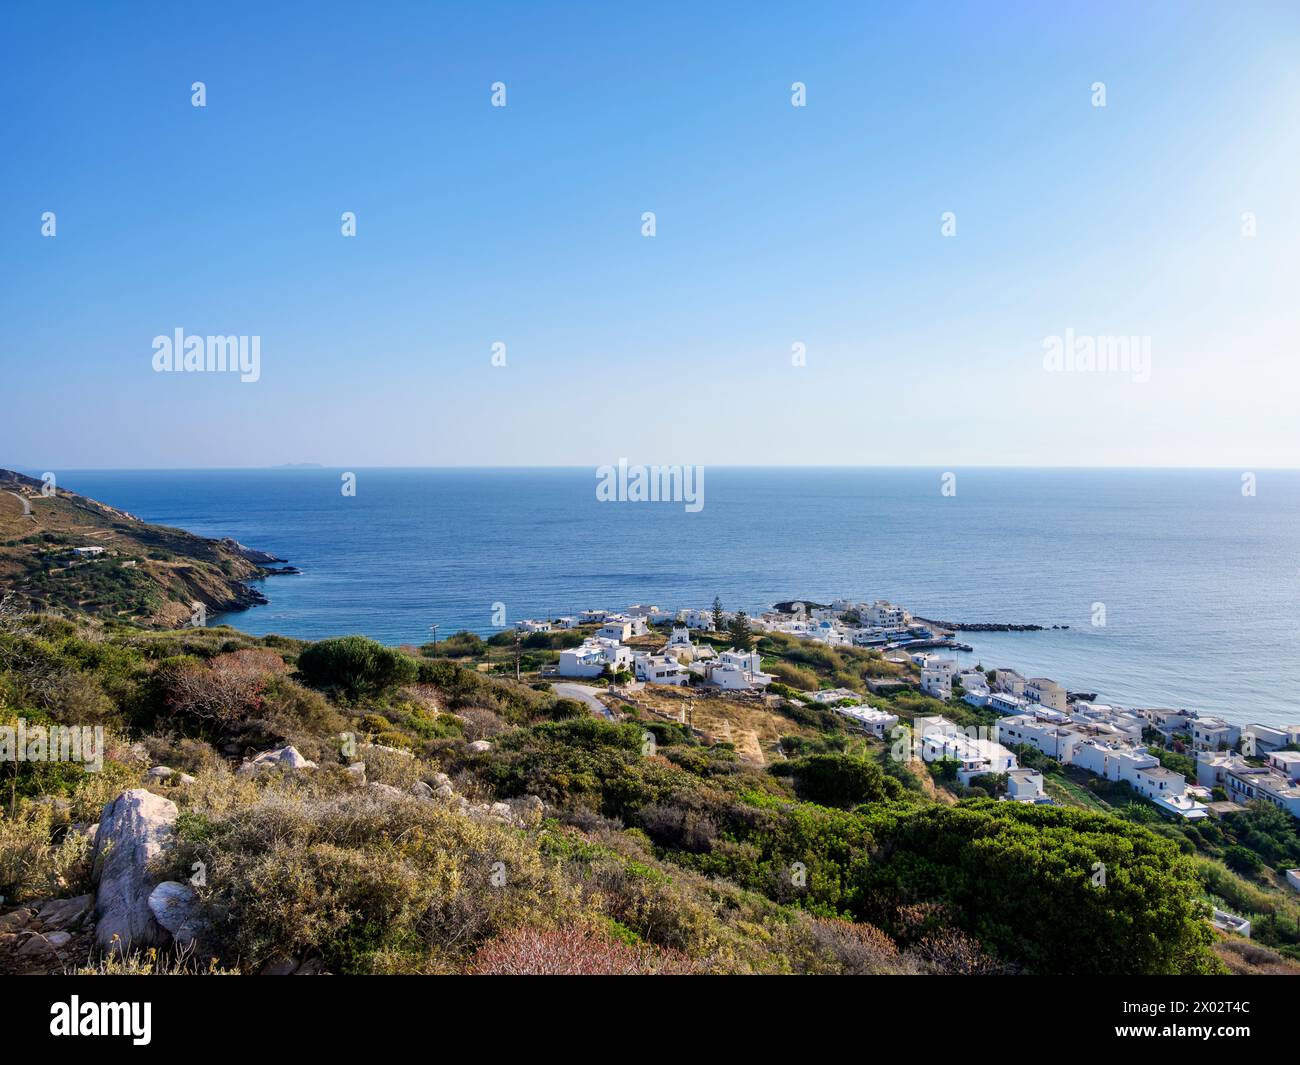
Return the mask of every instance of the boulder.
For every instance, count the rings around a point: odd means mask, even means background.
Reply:
[[[449,801],[455,798],[456,794],[453,788],[449,785],[439,785],[436,790],[435,794],[442,800]]]
[[[157,765],[149,769],[144,775],[145,780],[152,783],[163,783],[171,780],[172,777],[176,775],[176,771],[169,767],[161,765]]]
[[[449,788],[453,785],[449,775],[439,771],[431,774],[427,779],[435,789],[445,786]]]
[[[355,783],[361,785],[365,785],[367,781],[366,772],[366,767],[364,761],[357,761],[347,766],[346,771]]]
[[[48,932],[61,930],[77,924],[91,909],[93,902],[93,895],[87,894],[67,899],[48,900],[38,906],[37,915],[43,929]]]
[[[182,947],[190,947],[207,931],[207,923],[202,912],[202,904],[197,894],[189,885],[174,881],[165,881],[158,884],[149,895],[148,906],[158,924],[171,934],[175,943]]]
[[[398,788],[393,786],[377,782],[372,782],[367,785],[367,789],[375,794],[383,796],[387,798],[400,797],[404,797],[404,793]]]
[[[525,827],[536,827],[543,819],[545,808],[543,801],[537,795],[527,795],[515,803],[515,812],[520,823]]]
[[[17,951],[17,955],[21,957],[38,958],[48,961],[53,961],[56,956],[56,948],[49,938],[39,933],[31,933]]]
[[[411,794],[420,799],[432,799],[434,796],[434,790],[426,783],[422,781],[418,781],[411,785],[410,790]]]
[[[6,914],[0,916],[0,933],[11,933],[24,928],[34,915],[33,910],[21,907]]]
[[[292,771],[316,768],[316,763],[307,759],[291,744],[280,748],[263,752],[241,765],[238,771],[239,775],[251,775],[273,769]]]
[[[148,872],[148,865],[170,840],[178,812],[174,802],[143,789],[129,789],[105,806],[101,817],[93,855],[92,878],[96,884],[96,938],[101,948],[124,950],[166,945],[168,934],[156,921],[147,901],[155,883]]]
[[[486,740],[477,740],[468,744],[468,750],[475,753],[482,753],[491,750],[492,744]]]

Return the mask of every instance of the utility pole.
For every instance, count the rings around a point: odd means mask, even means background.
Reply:
[[[438,640],[437,636],[439,628],[439,623],[432,623],[429,627],[433,637],[432,646],[432,656],[436,656]]]
[[[520,674],[521,662],[521,633],[516,629],[514,636],[515,678],[518,682],[521,678]]]

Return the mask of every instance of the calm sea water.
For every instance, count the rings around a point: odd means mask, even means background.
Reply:
[[[688,514],[680,503],[598,503],[593,470],[359,470],[355,498],[340,493],[340,470],[60,472],[60,484],[158,522],[213,536],[228,535],[286,558],[305,573],[264,582],[270,605],[221,619],[245,631],[312,638],[359,632],[386,642],[423,642],[436,621],[443,636],[462,628],[491,633],[493,604],[504,603],[508,620],[638,603],[706,607],[719,594],[727,608],[762,609],[781,599],[890,598],[929,618],[1070,625],[1069,629],[1026,634],[966,634],[975,651],[962,660],[1013,668],[1129,705],[1184,706],[1242,721],[1300,722],[1300,471],[1259,471],[1256,496],[1243,496],[1240,472],[1225,471],[958,470],[956,496],[940,494],[940,471],[913,469],[707,469],[703,511]],[[1105,604],[1105,626],[1093,625],[1094,604]]]

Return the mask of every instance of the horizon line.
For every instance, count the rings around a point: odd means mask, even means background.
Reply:
[[[151,473],[190,472],[294,472],[367,470],[526,471],[586,471],[617,464],[618,460],[593,464],[445,464],[423,465],[341,465],[305,463],[229,466],[89,466],[48,464],[44,466],[24,465],[0,466],[0,470],[6,469],[30,475],[29,471],[55,469],[76,472],[132,472]],[[955,464],[949,467],[955,470],[1042,470],[1189,472],[1247,471],[1292,472],[1300,471],[1298,466],[1222,465],[1084,465],[1067,464],[1045,465]],[[925,470],[945,469],[940,463],[908,464],[799,464],[765,463],[761,464],[629,462],[629,465],[658,466],[695,466],[725,470]]]

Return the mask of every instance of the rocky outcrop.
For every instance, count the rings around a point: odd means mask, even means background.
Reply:
[[[238,775],[248,776],[275,769],[293,771],[317,768],[316,763],[306,758],[292,745],[286,746],[260,753],[252,759],[242,764],[237,771]]]
[[[146,781],[150,783],[188,785],[196,782],[196,778],[191,775],[183,773],[166,766],[159,765],[151,768],[144,775]]]
[[[267,552],[250,548],[230,537],[225,537],[217,541],[222,547],[248,561],[260,566],[276,563],[281,563],[287,561]]]
[[[92,877],[97,886],[95,899],[96,941],[104,950],[125,950],[165,945],[169,937],[165,929],[158,924],[149,905],[149,897],[155,885],[147,867],[170,840],[178,811],[174,802],[143,789],[129,789],[105,806],[101,817],[93,855]]]
[[[157,923],[169,933],[178,946],[186,948],[194,946],[206,932],[208,928],[199,897],[189,885],[174,881],[164,881],[155,886],[148,898],[148,906]]]
[[[91,912],[95,898],[89,894],[72,898],[47,900],[39,904],[35,916],[45,931],[61,931],[77,925]]]

